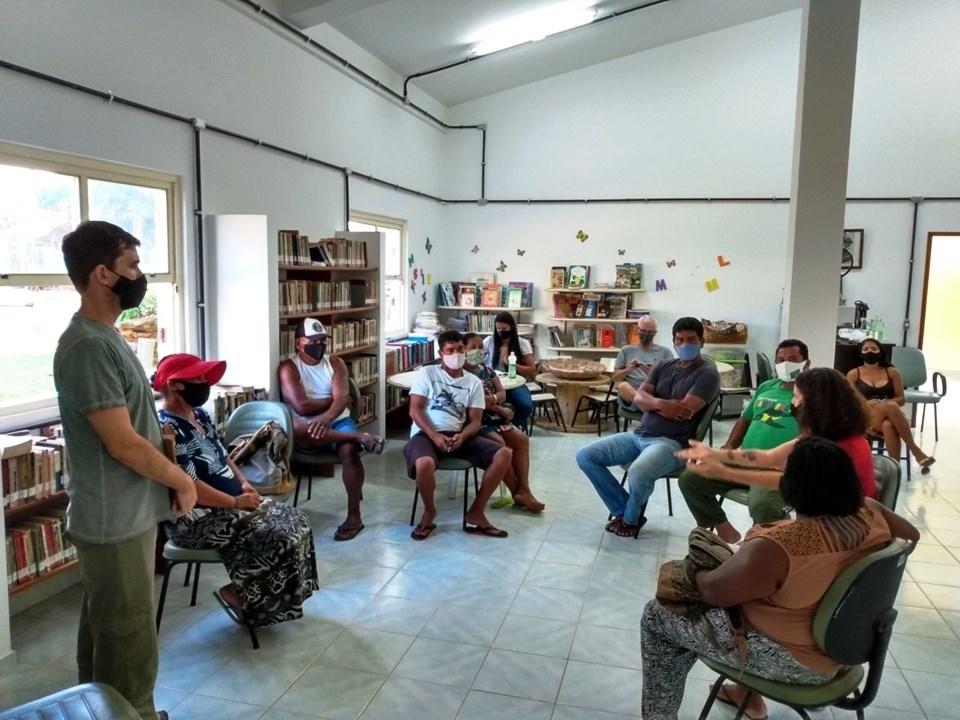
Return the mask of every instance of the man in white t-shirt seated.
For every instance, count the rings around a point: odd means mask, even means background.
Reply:
[[[334,539],[338,541],[352,540],[364,527],[361,519],[360,506],[365,473],[359,449],[379,454],[383,449],[384,439],[359,430],[351,415],[351,399],[346,363],[339,357],[327,353],[328,332],[317,318],[307,318],[297,326],[295,333],[297,354],[292,358],[281,362],[278,371],[282,399],[291,411],[294,423],[294,440],[298,449],[309,452],[335,452],[342,463],[342,479],[347,495],[348,506],[346,519],[336,530]]]
[[[441,364],[424,366],[419,372],[410,390],[411,437],[404,449],[408,476],[416,481],[424,509],[420,522],[410,535],[415,540],[426,540],[434,530],[437,511],[434,499],[436,484],[435,473],[438,459],[445,457],[462,458],[485,470],[477,496],[464,517],[466,532],[500,538],[507,537],[507,532],[494,527],[484,515],[485,507],[511,465],[512,450],[479,435],[485,403],[482,383],[476,376],[464,371],[465,353],[462,337],[457,331],[447,331],[437,337]]]

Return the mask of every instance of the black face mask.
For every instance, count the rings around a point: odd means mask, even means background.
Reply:
[[[326,348],[324,343],[320,343],[318,344],[311,344],[304,347],[303,351],[311,358],[318,362],[324,358]]]
[[[863,352],[860,357],[862,361],[866,364],[872,365],[879,363],[880,359],[880,354],[875,352]]]
[[[656,333],[648,332],[640,332],[639,337],[641,344],[649,344],[653,342]]]
[[[208,401],[211,390],[210,385],[206,383],[191,383],[183,382],[184,388],[177,391],[185,402],[194,408],[202,406]]]
[[[124,310],[135,308],[139,306],[143,300],[147,292],[148,282],[145,275],[141,275],[135,279],[131,279],[112,270],[109,271],[118,276],[117,282],[111,287],[112,292],[119,296],[121,309]]]

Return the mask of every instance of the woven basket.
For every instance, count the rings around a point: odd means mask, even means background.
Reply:
[[[714,322],[706,319],[702,319],[704,330],[704,342],[712,344],[746,344],[748,335],[748,328],[746,324],[733,322],[720,321]]]
[[[605,368],[600,362],[582,359],[571,358],[569,359],[552,359],[543,363],[549,371],[558,378],[576,380],[589,380],[604,374]]]

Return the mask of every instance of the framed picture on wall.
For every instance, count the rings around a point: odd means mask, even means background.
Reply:
[[[864,229],[845,229],[843,233],[843,255],[842,268],[850,267],[853,269],[861,269],[863,260],[863,245]],[[852,257],[852,265],[849,264]]]

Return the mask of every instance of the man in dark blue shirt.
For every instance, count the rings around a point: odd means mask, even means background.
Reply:
[[[703,325],[697,318],[682,317],[673,325],[673,340],[677,358],[661,362],[652,369],[645,382],[637,389],[634,404],[645,413],[636,431],[621,433],[598,440],[582,448],[577,454],[577,463],[590,480],[613,517],[605,529],[623,537],[636,537],[646,520],[642,513],[657,479],[683,466],[674,453],[686,445],[695,432],[702,411],[719,394],[720,378],[714,363],[702,357]],[[627,480],[629,491],[620,485],[608,468],[616,465],[628,465]]]

